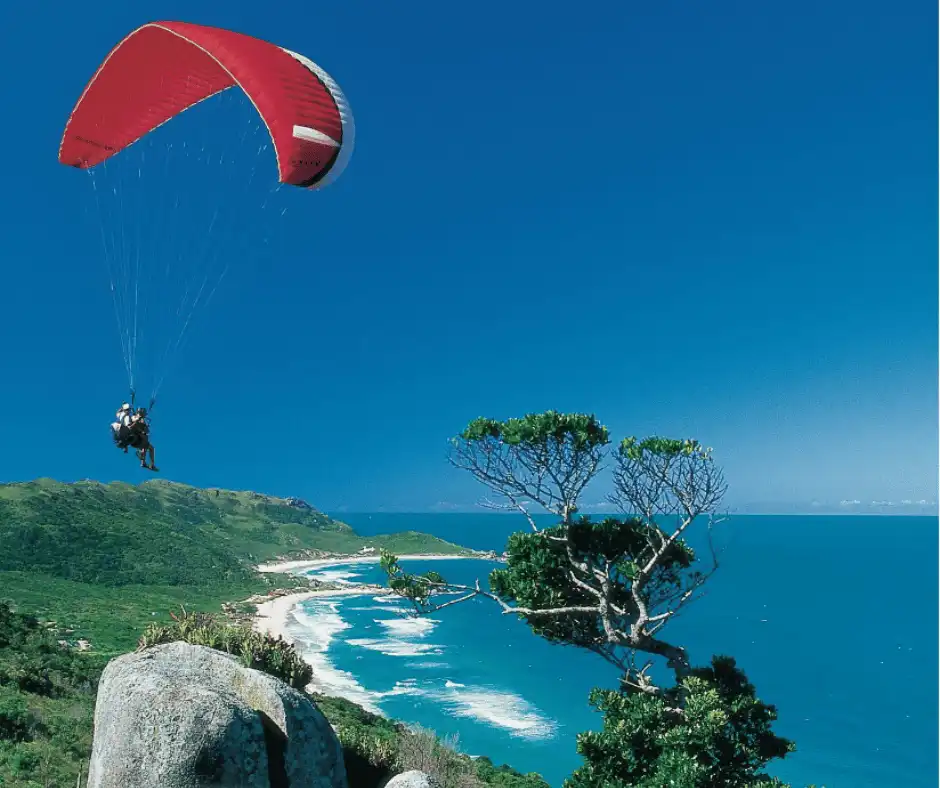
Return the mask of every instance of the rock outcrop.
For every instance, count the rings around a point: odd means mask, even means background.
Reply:
[[[243,667],[234,657],[211,649],[178,642],[154,647],[111,660],[101,677],[95,714],[95,735],[86,788],[343,788],[347,788],[342,748],[332,728],[310,699],[272,676]]]
[[[385,788],[438,788],[438,783],[422,771],[412,770],[395,776],[390,780],[386,784]]]

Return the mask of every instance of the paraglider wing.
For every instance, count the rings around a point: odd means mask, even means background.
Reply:
[[[283,184],[317,190],[337,179],[351,157],[356,130],[345,95],[329,75],[308,57],[257,38],[223,29],[175,21],[148,22],[127,35],[106,56],[78,98],[68,118],[57,154],[62,164],[84,170],[91,190],[84,208],[97,214],[105,265],[130,392],[148,384],[152,404],[188,335],[195,315],[207,306],[231,268],[272,256],[291,200],[303,197]],[[270,162],[273,151],[277,176]]]
[[[188,108],[228,88],[238,87],[248,96],[268,129],[276,155],[280,182],[304,188],[321,188],[336,179],[348,163],[354,140],[354,121],[343,93],[329,75],[306,57],[253,37],[223,29],[179,22],[147,23],[130,34],[113,49],[89,82],[69,117],[59,150],[59,162],[83,169],[95,167]]]

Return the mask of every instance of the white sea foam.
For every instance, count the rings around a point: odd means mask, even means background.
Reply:
[[[401,657],[443,654],[442,647],[436,644],[428,643],[416,643],[396,638],[386,639],[353,639],[346,642],[352,645],[368,649],[389,656],[397,656]]]
[[[376,596],[372,598],[374,602],[380,603],[387,604],[395,602],[400,600],[400,597],[396,594],[388,594],[390,595]]]
[[[336,668],[326,655],[330,645],[336,635],[351,626],[338,614],[338,603],[324,599],[294,607],[287,627],[302,656],[310,665],[314,672],[314,684],[324,693],[343,697],[358,704],[372,713],[381,714],[381,710],[375,702],[379,695],[366,690],[351,673]]]
[[[404,615],[409,613],[408,609],[401,607],[386,605],[383,606],[379,605],[377,606],[358,606],[346,608],[347,610],[357,612],[370,612],[379,611],[389,613],[394,613]]]
[[[441,685],[437,679],[433,686],[414,678],[400,680],[389,690],[382,692],[368,691],[351,672],[337,669],[326,656],[331,644],[350,625],[340,616],[340,600],[322,597],[310,600],[293,608],[289,616],[287,627],[299,650],[314,670],[314,683],[322,692],[347,698],[373,713],[382,714],[380,699],[395,696],[412,696],[426,698],[441,706],[446,713],[507,731],[511,737],[536,740],[553,738],[559,725],[519,695],[487,686],[465,685],[447,678]],[[443,654],[444,645],[427,642],[426,638],[440,622],[434,619],[403,617],[373,620],[390,635],[386,638],[360,638],[346,641],[349,645],[377,652],[390,657],[417,657]],[[409,660],[403,665],[419,669],[448,669],[448,662]],[[378,610],[393,612],[384,602]],[[399,599],[378,597],[375,601]]]
[[[294,607],[289,615],[288,626],[292,636],[300,637],[306,646],[322,651],[326,651],[334,637],[340,632],[349,628],[349,624],[339,615],[337,602],[326,599],[310,601]]]
[[[345,585],[349,585],[353,583],[354,579],[359,578],[362,573],[353,570],[338,568],[332,568],[327,570],[309,572],[308,577],[324,582],[332,582]]]
[[[455,716],[474,719],[481,723],[508,731],[513,737],[535,740],[551,739],[556,733],[559,724],[547,717],[525,699],[515,693],[502,691],[489,687],[475,686],[468,688],[463,684],[447,680],[442,690],[420,685],[415,679],[407,679],[396,683],[394,689],[383,695],[412,695],[429,699],[441,705],[449,713]]]
[[[384,627],[389,633],[397,638],[402,639],[412,637],[426,637],[441,621],[427,618],[406,617],[408,618],[384,619],[374,619],[374,621]]]
[[[557,723],[546,717],[536,708],[519,695],[484,687],[473,687],[466,690],[458,685],[433,694],[434,698],[447,708],[455,716],[470,718],[508,731],[512,736],[529,739],[547,739],[553,737],[557,730]]]

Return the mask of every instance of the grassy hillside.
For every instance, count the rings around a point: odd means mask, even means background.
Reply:
[[[137,486],[120,483],[81,482],[69,485],[47,479],[0,486],[0,570],[37,572],[64,580],[110,586],[143,585],[190,585],[241,584],[254,579],[253,564],[282,555],[313,549],[352,553],[369,544],[403,552],[418,550],[442,553],[462,553],[464,549],[427,535],[411,533],[363,539],[345,524],[331,518],[303,502],[251,493],[200,489],[164,481],[149,481]]]
[[[400,552],[464,553],[465,549],[428,535],[411,532],[362,539],[349,527],[301,501],[244,492],[205,490],[155,479],[136,486],[120,483],[82,482],[71,484],[42,479],[26,483],[0,485],[0,601],[74,631],[74,638],[90,639],[96,652],[111,655],[132,649],[141,630],[150,622],[168,620],[168,612],[182,604],[193,610],[217,611],[222,602],[238,600],[292,581],[282,576],[262,578],[252,569],[257,563],[280,556],[299,556],[310,550],[353,553],[368,545]]]

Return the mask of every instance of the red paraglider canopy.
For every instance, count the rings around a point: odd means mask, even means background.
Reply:
[[[320,67],[306,57],[253,37],[213,27],[179,22],[161,22],[144,24],[121,41],[98,68],[69,116],[59,151],[59,162],[79,168],[95,167],[184,110],[228,88],[238,86],[249,97],[267,127],[275,150],[280,181],[292,185],[317,189],[336,179],[345,167],[352,152],[354,125],[348,103],[337,84]]]

